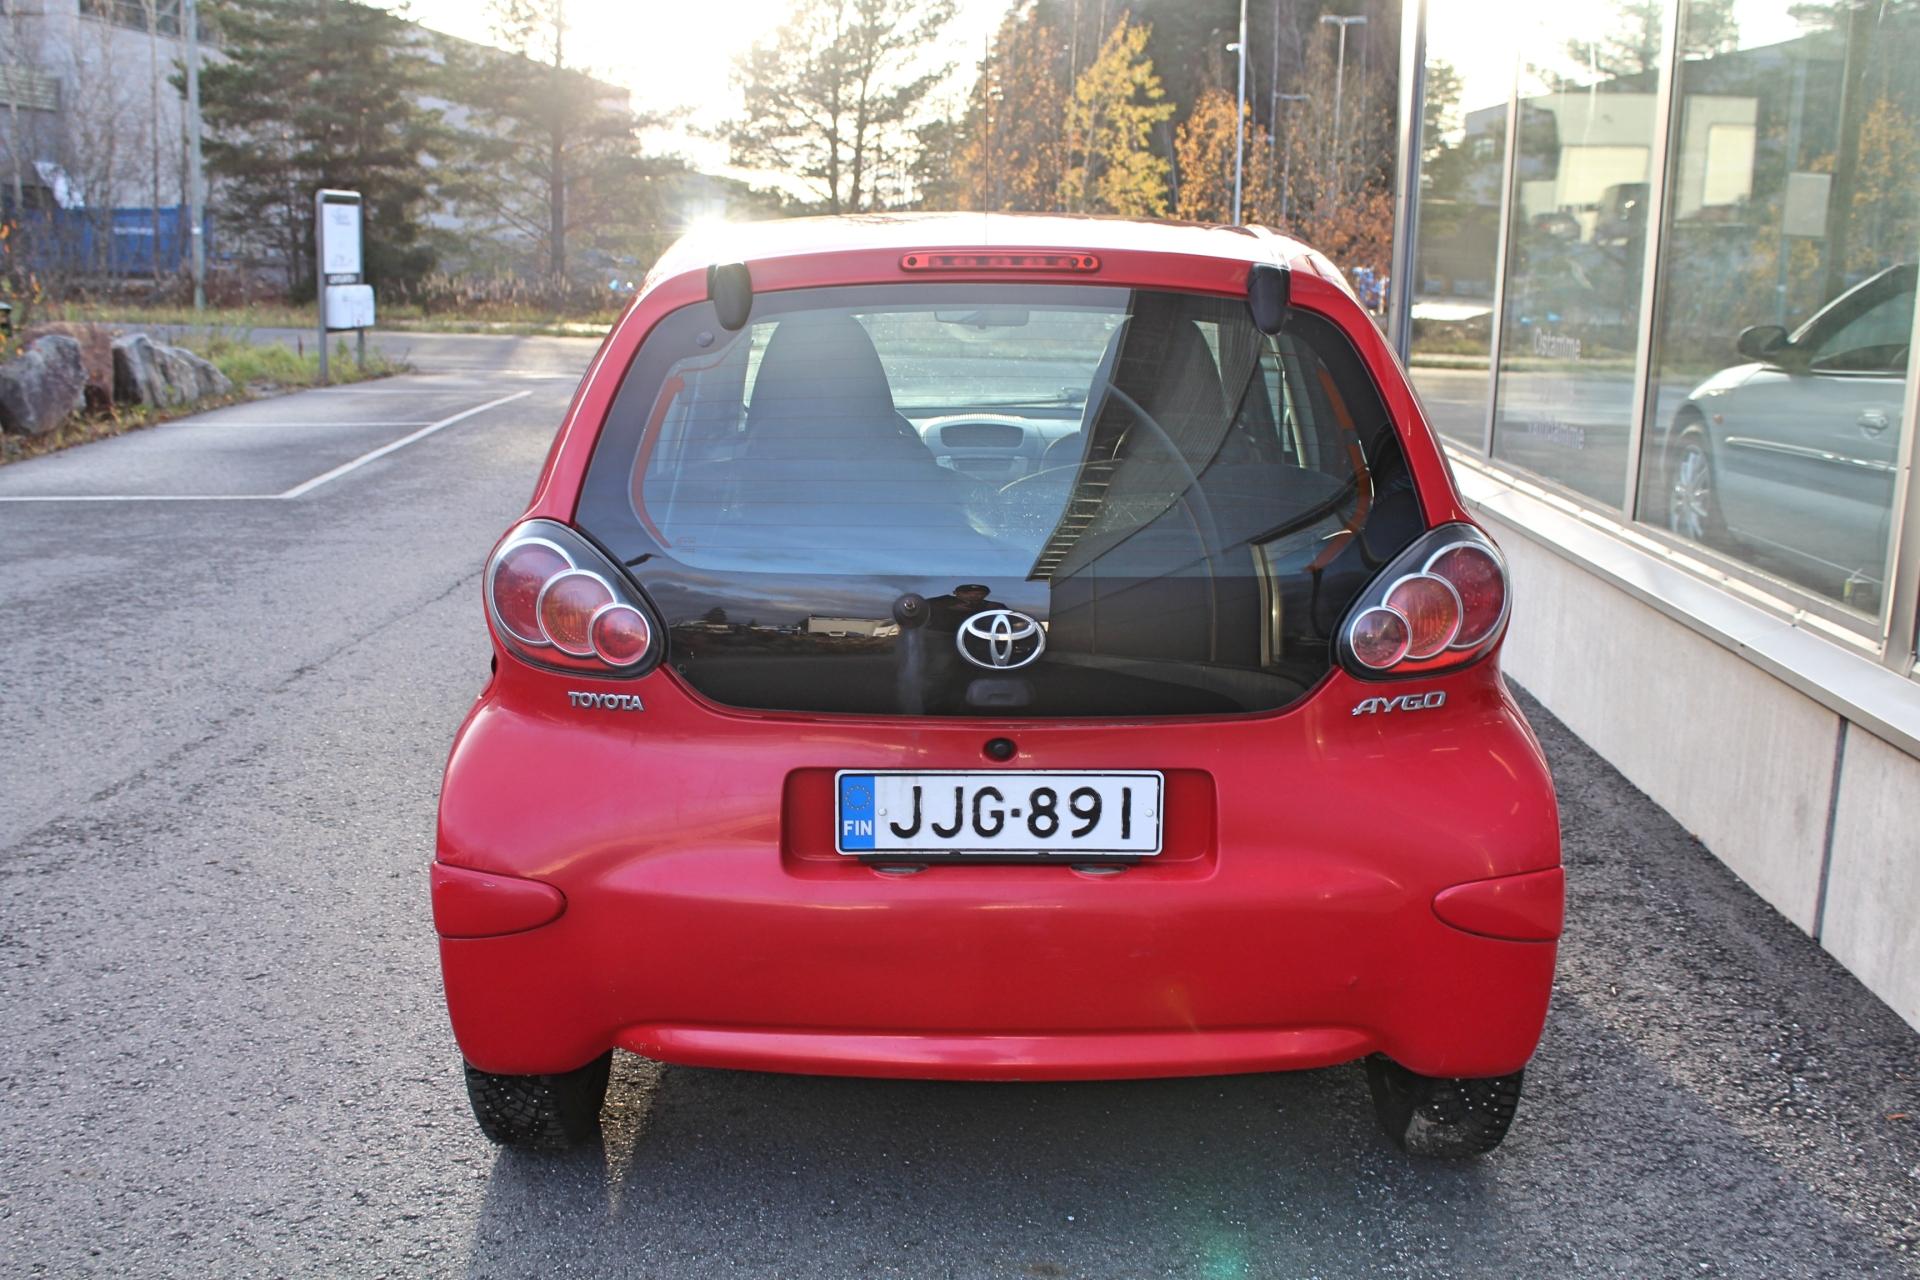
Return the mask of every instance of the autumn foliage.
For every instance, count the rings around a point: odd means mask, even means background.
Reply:
[[[1144,50],[1151,30],[1122,13],[1088,66],[1074,79],[1058,35],[1030,9],[1017,8],[1004,20],[971,99],[959,169],[951,188],[987,210],[1090,212],[1142,217],[1166,216],[1170,206],[1170,164],[1153,149],[1154,132],[1176,112]]]
[[[1233,96],[1218,88],[1209,88],[1176,132],[1175,156],[1182,178],[1175,215],[1182,219],[1209,222],[1232,221],[1236,134]],[[1263,213],[1277,208],[1276,176],[1267,158],[1271,149],[1266,129],[1253,121],[1250,108],[1245,114],[1245,153],[1254,159],[1243,175],[1241,207],[1243,214],[1253,210]]]
[[[1168,5],[1136,0],[1177,30],[1156,42],[1156,27],[1125,11],[1068,0],[1016,0],[985,53],[963,115],[936,121],[920,129],[921,160],[916,170],[921,207],[1104,214],[1221,223],[1233,221],[1236,154],[1243,156],[1240,221],[1273,226],[1314,245],[1345,267],[1387,268],[1392,227],[1389,173],[1393,128],[1390,80],[1364,74],[1351,50],[1342,85],[1335,44],[1313,12],[1301,11],[1289,51],[1287,89],[1297,103],[1282,111],[1272,94],[1281,59],[1271,56],[1264,85],[1250,84],[1244,111],[1244,151],[1236,151],[1236,99],[1227,58],[1201,18]],[[1166,76],[1155,64],[1155,47],[1181,59]],[[1168,89],[1169,79],[1191,96],[1185,108]],[[1332,105],[1339,84],[1343,118],[1336,130]]]

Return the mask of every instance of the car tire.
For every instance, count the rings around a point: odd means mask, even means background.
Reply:
[[[1717,495],[1717,474],[1706,429],[1696,418],[1685,422],[1668,448],[1664,473],[1666,483],[1665,508],[1666,525],[1670,532],[1697,542],[1708,543],[1723,540],[1726,530]]]
[[[503,1075],[486,1072],[465,1063],[465,1077],[471,1106],[481,1131],[493,1142],[503,1146],[542,1151],[560,1151],[592,1139],[599,1132],[599,1116],[607,1087],[612,1056],[610,1051],[575,1071],[544,1075]]]
[[[1445,1159],[1462,1159],[1480,1156],[1493,1151],[1506,1136],[1519,1104],[1524,1071],[1491,1078],[1438,1078],[1416,1074],[1383,1056],[1375,1055],[1364,1064],[1377,1116],[1387,1135],[1403,1150],[1413,1155]]]

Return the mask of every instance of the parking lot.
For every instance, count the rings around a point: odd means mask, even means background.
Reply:
[[[1491,1159],[1459,1167],[1410,1162],[1379,1136],[1358,1068],[1224,1079],[1071,1085],[969,1085],[771,1077],[617,1062],[603,1146],[558,1158],[495,1153],[472,1126],[442,1005],[425,886],[446,744],[488,671],[477,575],[486,550],[521,508],[592,342],[479,338],[413,354],[423,374],[251,403],[0,469],[0,1275],[876,1277],[1863,1276],[1920,1274],[1920,1038],[1544,712],[1528,704],[1556,770],[1569,867],[1570,917],[1554,1011],[1511,1138]]]

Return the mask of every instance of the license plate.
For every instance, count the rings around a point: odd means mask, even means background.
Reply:
[[[1111,772],[878,772],[848,771],[836,774],[836,850],[844,855],[982,855],[1019,857],[1150,856],[1160,853],[1163,776],[1153,771]]]

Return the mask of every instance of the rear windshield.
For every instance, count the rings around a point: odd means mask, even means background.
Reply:
[[[597,448],[579,510],[580,525],[628,562],[670,625],[671,661],[703,693],[732,704],[786,709],[931,714],[1166,714],[1266,710],[1287,704],[1327,671],[1327,635],[1385,539],[1395,550],[1420,531],[1410,487],[1379,395],[1355,351],[1329,322],[1300,312],[1277,338],[1256,331],[1242,299],[1100,287],[915,284],[761,294],[743,330],[721,330],[706,303],[663,319],[628,372]],[[1038,624],[1038,652],[970,653],[961,633],[971,617],[1005,610]]]

